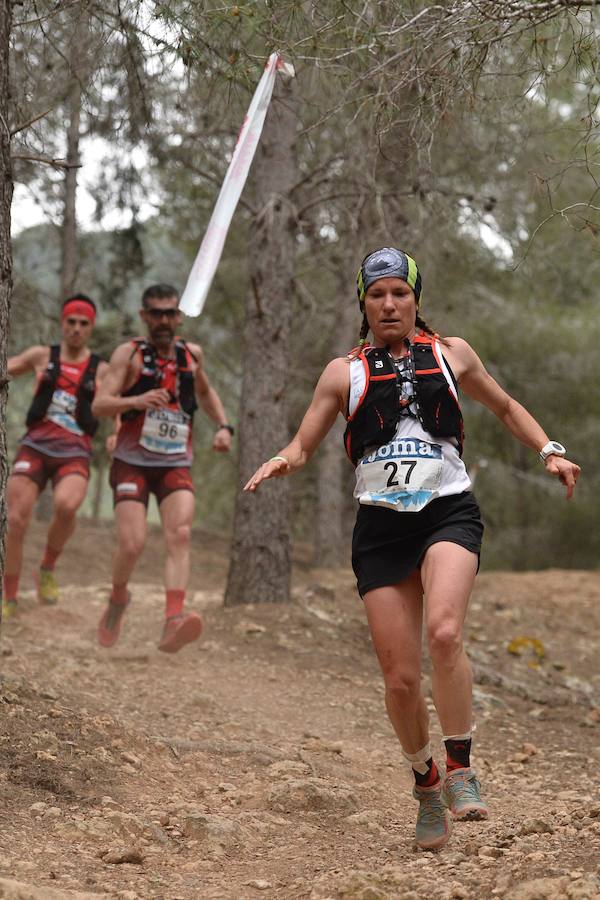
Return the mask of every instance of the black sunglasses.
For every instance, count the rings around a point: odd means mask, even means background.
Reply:
[[[144,311],[152,318],[157,320],[163,317],[166,317],[170,319],[174,319],[179,313],[178,308],[169,307],[171,308],[149,308]]]

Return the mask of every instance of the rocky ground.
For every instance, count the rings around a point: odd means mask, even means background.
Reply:
[[[293,603],[287,606],[222,608],[227,544],[202,532],[195,536],[191,606],[204,612],[207,630],[200,642],[171,657],[156,651],[162,612],[160,536],[153,530],[133,587],[134,598],[119,645],[107,652],[95,645],[95,625],[107,596],[111,529],[82,523],[58,570],[64,593],[58,608],[39,608],[29,578],[25,576],[21,615],[3,624],[0,673],[0,898],[51,900],[106,897],[127,900],[236,900],[259,897],[322,900],[435,900],[444,898],[530,900],[600,898],[600,668],[598,661],[600,574],[595,572],[487,573],[479,576],[466,635],[475,671],[476,738],[474,758],[491,811],[490,822],[457,824],[448,847],[438,854],[416,852],[413,846],[415,804],[410,795],[411,780],[384,712],[382,685],[350,571],[312,571],[298,559]],[[28,572],[39,558],[44,534],[36,523],[28,543]]]

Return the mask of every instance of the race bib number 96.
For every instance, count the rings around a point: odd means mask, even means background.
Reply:
[[[152,409],[146,411],[142,430],[139,442],[142,447],[152,452],[166,454],[181,454],[186,452],[189,432],[189,416],[178,410],[162,409],[156,410]]]
[[[355,494],[361,503],[368,505],[382,505],[401,511],[418,511],[438,496],[443,470],[443,455],[441,446],[416,438],[397,438],[363,458],[357,468],[357,484]]]

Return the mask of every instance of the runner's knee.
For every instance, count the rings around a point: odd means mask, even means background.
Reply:
[[[172,529],[169,529],[166,533],[166,541],[169,548],[183,548],[189,545],[191,538],[191,525],[187,524],[181,524]]]
[[[63,521],[70,522],[75,516],[80,505],[80,502],[78,498],[74,499],[69,497],[59,498],[54,498],[53,511],[56,518]]]
[[[118,551],[120,555],[130,559],[137,559],[141,554],[145,544],[145,534],[137,534],[132,531],[119,534],[118,541]]]
[[[27,528],[31,514],[30,508],[15,504],[9,504],[7,512],[7,521],[8,529],[13,536],[23,535]]]
[[[420,673],[403,670],[395,669],[384,673],[384,678],[386,693],[396,703],[403,705],[414,700],[415,696],[419,695],[420,687]]]
[[[462,651],[462,627],[456,623],[443,621],[430,627],[429,636],[429,652],[434,667],[451,667],[455,664]]]

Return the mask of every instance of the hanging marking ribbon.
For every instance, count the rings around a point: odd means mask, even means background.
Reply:
[[[293,66],[282,61],[280,55],[275,52],[270,56],[255,92],[243,124],[222,186],[204,237],[188,278],[187,283],[178,307],[187,315],[198,316],[201,312],[221,257],[230,224],[246,180],[262,131],[273,90],[277,71],[281,70],[291,78],[295,74]]]

